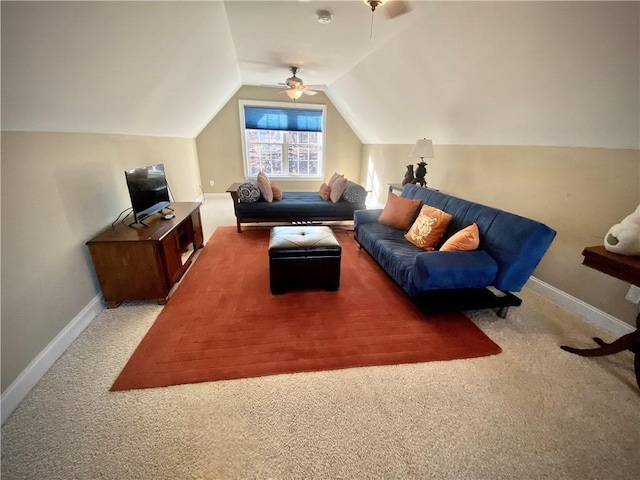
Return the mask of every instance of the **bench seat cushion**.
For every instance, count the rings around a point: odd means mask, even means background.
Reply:
[[[236,207],[236,215],[245,218],[262,218],[266,219],[273,218],[293,217],[300,218],[345,217],[352,218],[354,210],[366,209],[365,204],[360,202],[355,203],[342,200],[335,202],[322,200],[317,192],[283,192],[283,200],[275,201],[268,203],[262,199],[253,203],[239,203]]]

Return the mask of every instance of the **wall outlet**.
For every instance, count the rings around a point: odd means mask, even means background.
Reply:
[[[631,285],[625,297],[628,300],[637,305],[640,305],[640,287],[634,286],[636,285]]]
[[[215,184],[215,181],[214,180],[210,180],[209,183],[212,188]]]

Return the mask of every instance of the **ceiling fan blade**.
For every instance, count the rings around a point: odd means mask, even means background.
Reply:
[[[382,8],[387,19],[392,19],[398,17],[407,13],[411,11],[411,6],[408,1],[402,0],[391,0],[384,4],[384,8]]]
[[[308,95],[315,95],[319,92],[305,88],[305,89],[302,90],[302,93]]]
[[[318,91],[324,91],[328,89],[329,88],[325,85],[305,85],[305,88]]]

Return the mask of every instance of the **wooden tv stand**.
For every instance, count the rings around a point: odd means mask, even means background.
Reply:
[[[203,248],[203,234],[199,202],[180,202],[170,204],[174,218],[166,221],[159,212],[144,219],[147,226],[136,224],[132,227],[119,222],[112,227],[108,227],[86,243],[89,249],[105,302],[108,308],[116,308],[123,301],[133,300],[156,299],[161,306],[168,301],[173,287],[182,277],[192,262],[197,249]]]

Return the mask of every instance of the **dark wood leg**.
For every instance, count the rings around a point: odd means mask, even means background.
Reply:
[[[607,343],[597,336],[592,339],[598,344],[598,347],[581,349],[564,345],[560,347],[565,351],[585,357],[604,356],[613,354],[628,350],[634,353],[634,363],[636,382],[640,388],[640,314],[637,315],[636,322],[636,330],[623,336],[611,343]]]

